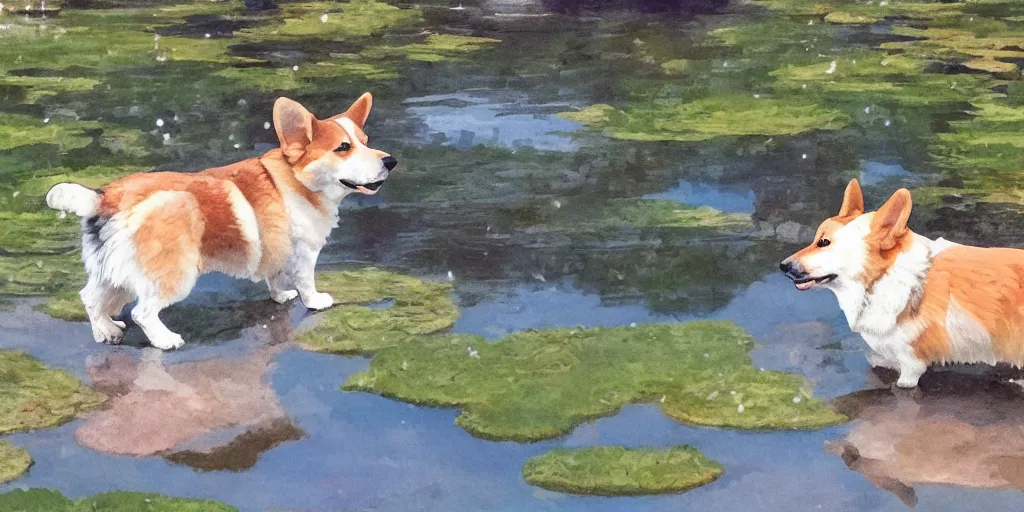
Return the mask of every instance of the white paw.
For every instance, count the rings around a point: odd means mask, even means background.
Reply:
[[[272,300],[280,304],[283,304],[290,301],[294,299],[298,296],[298,292],[295,290],[285,290],[278,292],[271,292],[271,296]]]
[[[160,336],[150,338],[150,344],[154,347],[163,350],[170,350],[179,348],[184,345],[184,340],[180,335],[170,332]]]
[[[101,320],[92,324],[92,329],[94,340],[98,343],[118,344],[122,341],[124,324],[117,322]]]
[[[309,300],[303,300],[304,305],[311,310],[322,310],[328,308],[333,305],[333,298],[327,293],[318,292],[307,299]]]
[[[897,387],[905,389],[909,389],[914,388],[918,386],[919,377],[904,377],[902,376],[897,380],[896,385]]]
[[[126,328],[126,323],[122,321],[112,320],[111,321],[111,322],[122,330]]]

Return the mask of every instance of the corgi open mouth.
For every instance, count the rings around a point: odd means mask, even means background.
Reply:
[[[377,193],[378,189],[384,184],[385,180],[376,181],[364,184],[356,184],[347,180],[340,180],[341,184],[349,188],[360,192],[364,194],[371,195]]]
[[[816,284],[826,284],[838,278],[836,274],[830,274],[820,277],[810,277],[798,279],[793,279],[795,287],[800,290],[805,290],[809,289]]]

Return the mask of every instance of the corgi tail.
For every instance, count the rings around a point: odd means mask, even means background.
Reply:
[[[52,209],[73,213],[81,217],[91,217],[96,215],[100,202],[100,194],[95,190],[73,183],[61,183],[52,187],[46,195],[46,203]]]

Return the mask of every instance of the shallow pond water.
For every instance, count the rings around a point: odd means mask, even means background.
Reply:
[[[889,64],[880,45],[908,41],[897,29],[928,23],[902,11],[884,12],[874,24],[829,24],[794,1],[733,6],[701,16],[606,12],[556,16],[540,3],[512,2],[394,7],[365,0],[354,3],[281,4],[280,11],[252,14],[220,1],[146,8],[106,3],[45,18],[0,14],[0,207],[13,215],[41,211],[40,194],[66,176],[102,183],[130,171],[150,168],[195,170],[245,158],[274,147],[269,108],[277,94],[295,97],[321,116],[340,112],[363,90],[373,90],[376,105],[367,128],[373,146],[394,154],[401,163],[380,195],[348,200],[320,261],[324,269],[369,263],[436,280],[452,280],[460,314],[451,331],[495,339],[524,329],[730,319],[755,336],[754,366],[804,375],[854,421],[815,431],[753,432],[686,426],[664,416],[655,405],[632,405],[554,440],[528,444],[478,440],[454,424],[457,411],[419,407],[338,387],[370,359],[305,352],[289,342],[292,331],[313,321],[303,308],[271,305],[261,286],[216,275],[203,278],[187,302],[165,313],[169,327],[190,333],[185,350],[162,354],[145,346],[137,331],[120,347],[95,345],[87,324],[55,320],[32,308],[52,295],[77,290],[73,224],[65,220],[38,245],[0,234],[0,252],[0,268],[13,273],[0,290],[12,303],[0,312],[0,348],[26,351],[116,397],[107,409],[59,427],[5,437],[31,454],[36,465],[0,491],[29,487],[55,488],[73,499],[118,489],[214,499],[246,511],[425,510],[824,510],[847,511],[1011,509],[1024,505],[1022,399],[1001,374],[970,369],[926,374],[919,397],[862,391],[883,386],[829,292],[798,293],[777,271],[777,261],[808,241],[815,224],[837,208],[847,179],[861,177],[870,207],[902,185],[920,195],[911,226],[923,233],[971,243],[1021,245],[1018,179],[958,134],[1006,133],[1022,120],[997,109],[992,120],[970,114],[988,104],[1017,110],[1015,87],[1005,76],[975,73],[931,56]],[[637,498],[576,497],[532,488],[521,479],[522,463],[555,447],[692,445],[727,468],[719,480],[684,494]],[[751,218],[747,230],[683,229],[647,216],[618,217],[620,201],[662,200]],[[1016,7],[994,3],[965,12],[997,33],[1024,33]],[[618,113],[601,119],[581,115],[592,105],[608,105]],[[998,147],[997,158],[1020,158],[1019,142]],[[205,412],[181,417],[182,407]]]

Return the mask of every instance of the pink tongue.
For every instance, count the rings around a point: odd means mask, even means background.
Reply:
[[[367,195],[372,195],[376,194],[377,190],[371,190],[365,187],[360,185],[361,186],[357,186],[357,191]]]
[[[806,290],[812,287],[814,283],[813,281],[806,281],[808,282],[801,283],[797,283],[796,282],[795,287],[800,290]]]

